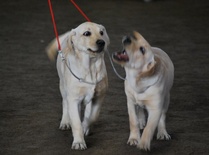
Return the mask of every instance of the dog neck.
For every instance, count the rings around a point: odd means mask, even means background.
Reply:
[[[78,76],[78,77],[90,82],[97,83],[103,79],[106,73],[106,71],[104,61],[104,54],[105,53],[94,56],[91,55],[86,52],[82,51],[79,51],[75,49],[74,50],[67,54],[67,60],[70,65],[71,70],[75,73],[74,74]]]

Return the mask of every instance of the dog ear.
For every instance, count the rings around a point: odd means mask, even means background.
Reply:
[[[158,63],[158,59],[155,60],[154,56],[152,60],[151,60],[146,64],[144,69],[142,70],[144,70],[141,74],[140,72],[140,77],[149,77],[153,75],[154,74],[155,74],[157,67]]]
[[[147,65],[147,70],[150,70],[155,66],[156,62],[153,56],[152,60],[149,61]]]
[[[70,30],[72,31],[66,33],[65,35],[64,33],[64,38],[62,44],[61,45],[63,53],[65,53],[66,54],[71,52],[74,51],[73,36],[77,35],[76,34],[76,33],[75,29]]]
[[[107,42],[107,46],[110,44],[110,40],[108,35],[106,29],[104,28],[106,40]]]
[[[75,37],[76,33],[75,29],[72,29],[68,37],[68,42],[67,40],[68,44],[68,49],[69,47],[70,51],[73,51],[74,50],[74,46],[73,37],[74,35]]]

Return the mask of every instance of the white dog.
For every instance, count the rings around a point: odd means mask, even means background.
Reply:
[[[63,108],[63,112],[62,119],[60,125],[60,129],[69,129],[71,126],[74,139],[72,145],[72,149],[83,150],[87,148],[84,138],[84,136],[89,134],[90,125],[97,119],[99,114],[101,105],[103,101],[108,85],[108,82],[106,68],[104,60],[104,52],[109,44],[109,38],[105,29],[102,25],[97,24],[89,22],[85,22],[74,29],[60,36],[60,39],[62,52],[57,58],[57,67],[58,73],[60,80],[60,89],[63,100],[62,103]],[[57,40],[53,40],[51,44],[47,48],[47,53],[49,58],[53,60],[57,53],[58,49],[56,41]],[[83,119],[81,119],[81,103],[85,103],[83,104],[86,105]]]
[[[174,74],[174,68],[173,64],[168,55],[159,48],[151,47],[147,41],[137,32],[134,32],[133,36],[127,36],[123,38],[123,42],[124,50],[121,52],[117,52],[113,54],[113,58],[115,62],[124,66],[126,74],[125,87],[125,93],[126,91],[128,109],[130,126],[130,135],[128,140],[128,144],[133,145],[137,145],[140,149],[145,150],[150,150],[150,145],[155,129],[158,128],[157,139],[170,139],[170,135],[167,133],[165,123],[166,113],[169,105],[170,99],[170,90],[172,86],[173,82]],[[146,124],[144,110],[143,108],[146,108],[148,112],[148,119]],[[143,135],[140,137],[139,129],[143,129],[144,127]]]

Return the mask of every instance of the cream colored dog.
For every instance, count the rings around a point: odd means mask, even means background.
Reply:
[[[168,55],[159,48],[151,47],[147,41],[137,32],[134,32],[133,36],[127,36],[123,38],[123,42],[124,50],[121,52],[117,52],[113,54],[113,58],[115,62],[124,66],[126,74],[125,86],[125,90],[127,97],[127,101],[129,117],[130,127],[130,135],[128,140],[128,144],[133,145],[137,145],[140,149],[145,150],[150,150],[150,145],[155,129],[158,128],[157,139],[166,139],[166,140],[170,139],[170,135],[167,133],[165,123],[166,113],[169,105],[170,99],[170,90],[172,86],[173,82],[174,74],[174,68],[173,64]],[[148,113],[147,125],[145,119],[144,108],[147,108]],[[139,130],[144,128],[141,138]]]
[[[60,89],[63,100],[62,102],[63,110],[62,121],[61,119],[60,128],[61,130],[72,128],[73,137],[74,137],[72,148],[78,150],[83,150],[87,148],[84,138],[84,136],[89,134],[90,125],[97,120],[104,97],[108,86],[108,82],[106,68],[104,60],[104,51],[106,50],[109,43],[109,38],[105,29],[102,25],[97,24],[89,22],[85,22],[74,29],[60,36],[61,47],[62,51],[61,56],[58,55],[57,60],[57,67],[58,73],[60,80]],[[58,49],[56,40],[53,40],[51,44],[47,47],[47,53],[50,59],[54,59],[54,58],[57,53]],[[83,119],[81,119],[81,103],[85,103],[83,104],[86,105]]]

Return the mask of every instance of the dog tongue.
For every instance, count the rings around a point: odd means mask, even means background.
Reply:
[[[119,59],[124,60],[128,60],[129,59],[126,53],[122,52],[117,55]]]

